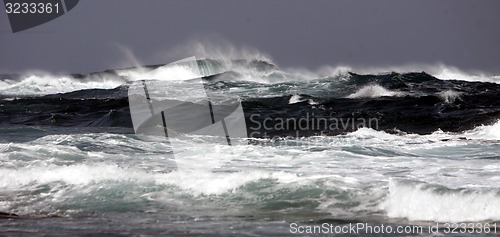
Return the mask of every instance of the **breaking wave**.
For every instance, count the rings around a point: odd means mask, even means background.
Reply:
[[[360,89],[356,92],[346,97],[349,98],[375,98],[387,96],[389,97],[396,96],[403,96],[403,93],[399,92],[391,91],[381,86],[377,85],[367,85]]]
[[[493,221],[500,220],[500,188],[462,188],[452,189],[442,186],[419,182],[391,179],[389,182],[389,192],[386,209],[388,216],[394,218],[405,218],[415,221],[458,222],[466,222]]]

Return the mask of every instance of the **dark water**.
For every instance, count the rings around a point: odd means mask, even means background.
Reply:
[[[303,82],[290,82],[271,84],[252,83],[244,81],[231,81],[235,75],[229,72],[206,78],[205,84],[208,89],[221,93],[228,91],[232,88],[238,88],[242,90],[264,89],[273,93],[240,93],[247,122],[249,135],[253,131],[252,126],[268,118],[293,118],[297,119],[309,117],[308,121],[303,119],[304,127],[313,128],[314,118],[337,119],[347,121],[372,118],[378,121],[377,126],[372,124],[371,128],[388,132],[399,131],[408,133],[429,134],[439,129],[452,132],[460,132],[472,129],[480,125],[490,125],[496,122],[500,116],[499,84],[484,82],[471,82],[452,80],[441,80],[425,73],[393,73],[378,75],[361,75],[350,73],[343,78],[332,77]],[[127,95],[127,84],[111,89],[91,89],[39,96],[18,96],[7,101],[12,95],[5,96],[1,103],[1,111],[0,118],[3,124],[30,125],[44,125],[70,127],[123,127],[132,128]],[[309,129],[305,131],[298,129],[280,129],[269,133],[274,136],[285,136],[299,132],[300,136],[308,136],[322,132],[327,135],[345,134],[357,129],[358,122],[347,126],[338,126],[337,130],[323,125],[318,129]],[[397,92],[397,96],[379,96],[378,87]],[[313,89],[320,84],[327,86],[318,92]],[[279,121],[271,120],[268,127],[275,127]],[[297,88],[301,93],[290,94],[286,92]],[[290,103],[292,96],[296,102]]]

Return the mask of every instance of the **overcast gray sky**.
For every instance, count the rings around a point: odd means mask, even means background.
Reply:
[[[439,62],[466,70],[479,70],[493,74],[500,74],[500,0],[442,0],[438,1],[424,0],[389,0],[373,1],[347,0],[343,1],[323,0],[159,0],[81,0],[77,6],[67,14],[43,25],[15,34],[11,32],[6,13],[2,10],[0,14],[0,72],[17,72],[30,69],[38,69],[54,72],[88,72],[132,65],[132,61],[124,55],[123,48],[129,48],[140,61],[147,64],[164,63],[192,55],[188,50],[182,55],[182,47],[186,48],[189,41],[209,42],[208,47],[215,45],[224,49],[229,43],[237,48],[250,47],[270,55],[277,64],[284,67],[302,67],[313,69],[326,65],[344,65],[377,67],[386,66],[395,66],[413,63],[435,64]]]

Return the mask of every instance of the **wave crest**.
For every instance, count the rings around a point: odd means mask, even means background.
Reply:
[[[115,76],[108,76],[104,75],[93,77],[88,77],[83,80],[71,75],[54,75],[47,73],[42,73],[38,72],[36,73],[29,73],[16,80],[0,80],[0,94],[5,95],[19,95],[23,96],[30,95],[45,95],[50,94],[65,93],[79,90],[90,89],[113,89],[127,82],[123,79]]]
[[[355,99],[356,98],[369,98],[388,97],[392,97],[396,96],[397,97],[402,96],[405,94],[401,92],[393,91],[389,90],[379,85],[375,84],[372,85],[367,85],[363,87],[356,92],[346,97],[347,98]]]
[[[446,187],[411,181],[389,179],[389,193],[385,208],[388,216],[392,218],[406,218],[410,220],[417,221],[456,222],[479,221],[495,221],[500,220],[500,189],[472,189],[466,188],[454,189],[450,189]]]

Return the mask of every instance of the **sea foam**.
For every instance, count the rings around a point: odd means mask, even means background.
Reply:
[[[363,87],[356,92],[346,97],[349,98],[353,98],[351,99],[358,98],[375,98],[387,96],[387,97],[398,96],[403,96],[404,94],[405,93],[395,91],[391,91],[379,85],[373,84],[375,85],[368,85]]]
[[[389,191],[385,208],[388,216],[392,218],[406,218],[410,220],[448,222],[486,221],[500,219],[500,189],[489,188],[487,189],[478,189],[464,188],[452,189],[442,186],[419,182],[403,180],[389,179]]]

